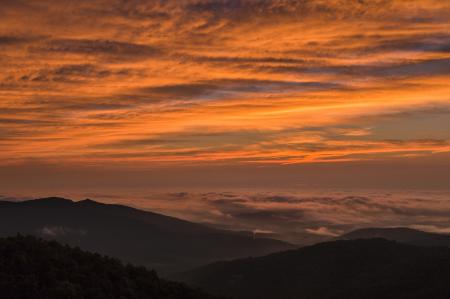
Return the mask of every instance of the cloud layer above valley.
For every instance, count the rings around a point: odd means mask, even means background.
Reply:
[[[216,192],[169,192],[135,191],[109,193],[103,192],[74,192],[62,193],[58,195],[78,200],[89,198],[105,203],[119,203],[150,211],[156,212],[224,229],[253,233],[258,237],[272,237],[303,245],[326,240],[359,228],[376,227],[408,227],[431,232],[450,233],[450,221],[448,216],[450,212],[449,191],[412,191],[346,190],[329,190],[320,191],[264,192],[250,191]],[[75,233],[62,227],[43,227],[42,234],[54,234]],[[16,193],[18,197],[0,196],[0,200],[19,200],[35,198],[36,194],[30,197]]]

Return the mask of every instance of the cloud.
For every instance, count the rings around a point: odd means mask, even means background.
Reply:
[[[4,124],[21,125],[56,125],[59,124],[55,122],[50,120],[27,119],[9,118],[0,118],[0,123]]]
[[[257,192],[253,191],[213,192],[204,193],[195,191],[163,192],[147,191],[146,190],[108,193],[102,193],[95,199],[108,203],[123,203],[193,221],[205,223],[221,228],[252,232],[266,232],[275,237],[299,244],[308,244],[337,236],[355,229],[367,227],[409,227],[433,232],[446,233],[450,225],[448,218],[450,211],[447,191],[386,191],[362,190],[358,191],[329,189],[325,191],[305,191],[282,192]],[[50,228],[47,232],[60,235],[71,231],[66,228]],[[71,194],[71,198],[85,198],[87,194],[77,190],[75,194]]]
[[[432,60],[414,61],[407,61],[384,65],[354,65],[334,66],[330,65],[326,66],[315,66],[307,67],[283,66],[267,67],[266,69],[274,72],[291,73],[318,74],[330,74],[354,76],[357,75],[367,77],[401,77],[436,76],[449,75],[449,69],[450,59],[430,59]]]
[[[312,229],[314,228],[308,229],[304,229],[309,233],[323,236],[336,237],[343,233],[341,232],[334,232],[329,230],[328,228],[324,227],[318,227],[320,228]]]
[[[380,1],[363,2],[359,1],[348,1],[345,6],[337,1],[319,2],[321,1],[287,1],[273,0],[269,1],[259,0],[248,1],[242,0],[222,0],[220,1],[195,1],[187,6],[188,11],[192,12],[201,13],[207,12],[211,13],[215,16],[237,20],[243,17],[249,18],[253,14],[259,17],[276,16],[283,16],[291,18],[299,18],[312,15],[313,16],[321,15],[330,17],[339,16],[356,17],[364,15],[368,16],[377,8],[383,7],[386,8],[393,2],[384,0]]]
[[[78,84],[86,82],[87,83],[94,80],[103,80],[109,78],[127,78],[134,76],[134,73],[128,69],[110,69],[101,67],[91,64],[65,64],[54,68],[45,68],[33,71],[25,74],[21,74],[16,80],[22,83],[45,83],[47,84],[58,83]]]
[[[130,167],[152,167],[155,163],[168,165],[203,164],[257,165],[307,163],[346,163],[371,160],[381,163],[389,159],[408,159],[413,156],[435,157],[439,153],[448,152],[448,111],[444,109],[433,120],[423,112],[424,107],[446,108],[449,102],[448,72],[449,66],[448,2],[435,0],[413,1],[389,0],[362,1],[354,0],[307,0],[299,1],[267,0],[106,1],[7,1],[2,2],[1,18],[3,25],[0,36],[0,118],[2,135],[0,161],[11,163],[39,160],[49,163],[101,165],[126,164]]]
[[[45,47],[39,48],[40,51],[67,54],[92,55],[101,55],[115,60],[144,59],[154,57],[162,53],[158,48],[148,45],[131,43],[122,41],[102,40],[78,39],[54,39],[56,40],[51,40],[46,43]]]
[[[69,234],[74,234],[82,236],[86,234],[86,231],[73,229],[67,227],[59,226],[45,226],[37,231],[43,236],[52,238],[63,237]]]
[[[191,57],[187,56],[186,59],[190,59],[194,60],[198,62],[209,63],[219,63],[228,64],[232,63],[239,64],[286,64],[303,65],[312,62],[307,60],[298,58],[269,57],[243,57],[237,56],[239,57],[233,56],[193,56]]]
[[[30,42],[30,38],[23,37],[11,35],[9,36],[1,36],[0,34],[0,47],[3,46],[12,46],[28,42],[29,40]]]
[[[243,94],[258,93],[263,93],[267,94],[291,91],[333,89],[340,88],[339,84],[324,82],[314,82],[308,81],[304,82],[284,81],[263,80],[239,78],[234,79],[223,79],[207,80],[186,84],[176,84],[150,87],[141,89],[142,92],[154,97],[164,97],[168,99],[178,99],[182,98],[193,99],[223,99],[230,98],[234,96],[243,96]]]
[[[295,211],[285,210],[263,210],[259,211],[244,212],[231,215],[235,218],[240,219],[244,219],[247,221],[264,222],[262,221],[272,222],[277,221],[291,222],[300,220],[302,217],[302,211],[300,210]]]

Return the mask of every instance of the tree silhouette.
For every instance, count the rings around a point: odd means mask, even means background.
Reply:
[[[210,299],[217,298],[206,294],[199,290],[192,289],[180,283],[170,282],[159,278],[155,271],[150,271],[143,267],[137,267],[130,265],[124,265],[118,260],[93,253],[85,252],[78,248],[72,248],[66,245],[61,245],[54,241],[45,241],[29,236],[19,236],[0,239],[0,298],[5,299],[101,299],[141,299],[145,298],[158,299]]]

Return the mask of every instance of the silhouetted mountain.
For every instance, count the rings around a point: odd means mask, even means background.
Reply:
[[[257,256],[292,248],[292,245],[276,240],[250,237],[228,231],[220,230],[159,214],[143,211],[120,205],[108,205],[89,200],[77,202],[60,198],[46,198],[21,202],[0,202],[0,236],[14,235],[18,233],[35,235],[45,238],[55,239],[61,242],[79,246],[84,249],[120,258],[126,261],[151,267],[166,272],[183,270],[202,265],[217,260],[251,256]]]
[[[154,271],[149,271],[142,267],[126,266],[116,259],[109,258],[61,245],[56,242],[42,241],[30,236],[26,237],[17,236],[8,238],[0,238],[0,298],[7,299],[104,299],[139,299],[143,298],[162,299],[211,299],[215,298],[198,290],[194,290],[182,284],[160,279]]]
[[[445,247],[426,247],[410,245],[382,239],[370,239],[366,240],[344,240],[323,243],[257,258],[249,258],[226,262],[217,262],[173,277],[194,286],[199,286],[214,294],[231,295],[239,299],[271,299],[275,298],[292,299],[324,299],[335,298],[350,299],[354,298],[377,299],[409,299],[450,298],[450,249]]]
[[[431,233],[408,228],[400,227],[394,228],[368,228],[356,230],[343,235],[338,239],[348,240],[359,239],[363,239],[382,238],[386,239],[414,245],[427,246],[445,246],[450,247],[450,235],[445,234]]]

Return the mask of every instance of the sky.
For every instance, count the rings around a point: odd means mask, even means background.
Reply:
[[[93,193],[121,194],[143,190],[138,197],[152,189],[178,193],[185,190],[206,191],[240,190],[246,199],[251,192],[357,189],[449,191],[450,187],[450,2],[440,0],[182,0],[88,0],[0,0],[0,191],[7,196],[20,196]],[[165,205],[169,213],[177,213],[176,207]],[[121,195],[132,204],[134,196]],[[197,219],[193,212],[185,217]]]

